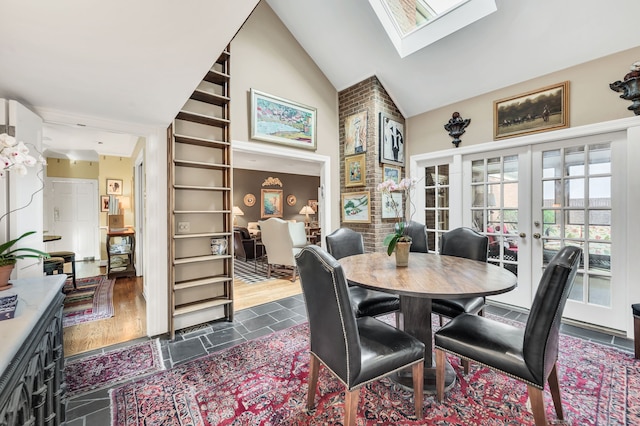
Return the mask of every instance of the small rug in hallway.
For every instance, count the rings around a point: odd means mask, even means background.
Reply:
[[[312,425],[342,424],[344,413],[344,386],[324,368],[320,369],[315,411],[309,414],[305,411],[309,361],[308,324],[302,324],[207,356],[110,390],[113,425],[161,424],[166,425]],[[359,395],[357,425],[534,425],[533,417],[527,407],[527,385],[473,363],[470,375],[463,376],[458,359],[449,357],[457,375],[457,384],[447,393],[443,403],[436,402],[434,397],[425,395],[424,418],[419,421],[415,419],[411,392],[400,388],[387,379],[368,384]],[[547,418],[555,424],[584,425],[640,425],[640,361],[634,360],[632,354],[579,339],[562,335],[560,339],[559,375],[566,422],[557,421],[549,391],[545,391]]]
[[[78,279],[76,281],[77,287],[74,291],[71,280],[67,280],[64,285],[65,297],[63,315],[63,327],[67,327],[88,322],[112,317],[114,315],[113,298],[113,290],[115,279],[108,279],[107,276],[102,275],[98,276]]]
[[[67,362],[64,370],[67,387],[67,395],[71,397],[100,388],[109,387],[127,380],[163,370],[164,366],[161,356],[159,340],[154,339],[101,353]]]
[[[263,263],[258,262],[257,267],[252,260],[244,261],[236,259],[234,262],[234,274],[235,278],[243,281],[249,284],[277,279],[291,279],[292,275],[291,273],[275,271],[271,273],[271,277],[267,279],[267,265]]]

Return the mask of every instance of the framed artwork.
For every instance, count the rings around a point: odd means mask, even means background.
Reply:
[[[361,192],[343,193],[342,195],[341,206],[343,222],[348,223],[371,223],[370,208],[370,191],[363,191]]]
[[[297,198],[295,195],[291,194],[287,196],[286,200],[288,205],[290,206],[294,206],[297,202]]]
[[[382,219],[393,218],[397,218],[401,217],[403,211],[402,196],[402,192],[393,192],[389,194],[383,193],[382,196]]]
[[[106,185],[107,195],[122,195],[123,193],[123,180],[121,179],[107,179],[106,181]]]
[[[387,113],[379,112],[379,141],[380,163],[394,164],[400,166],[404,166],[404,124],[398,121]]]
[[[311,206],[315,213],[317,213],[318,203],[318,201],[316,200],[308,200],[308,205]]]
[[[345,187],[361,186],[365,186],[365,153],[345,158]]]
[[[107,195],[104,195],[100,196],[100,211],[103,212],[108,212],[109,208],[109,196]]]
[[[316,150],[316,108],[311,107],[251,89],[251,138],[259,140],[312,150]]]
[[[569,81],[561,83],[500,100],[494,101],[494,139],[499,139],[546,131],[555,130],[568,127],[569,108],[568,101]]]
[[[275,189],[261,189],[261,218],[282,217],[283,207],[283,191]]]
[[[384,165],[383,168],[383,181],[391,180],[397,184],[400,182],[400,175],[401,171],[399,167],[390,166]]]
[[[344,155],[347,156],[362,153],[366,151],[367,135],[367,111],[363,111],[349,116],[345,120],[345,136]]]

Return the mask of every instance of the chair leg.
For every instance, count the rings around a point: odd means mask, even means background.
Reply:
[[[271,266],[273,265],[269,264],[268,265],[267,274],[267,278],[270,278],[271,274]]]
[[[293,272],[292,281],[293,283],[296,279],[297,273],[297,266],[295,266],[293,268]]]
[[[461,363],[463,367],[464,374],[467,375],[469,374],[470,368],[470,361],[465,359],[462,359],[461,357]]]
[[[345,413],[344,426],[356,426],[357,409],[359,398],[359,394],[360,388],[358,388],[350,391],[347,389],[345,397]]]
[[[444,390],[445,368],[445,352],[439,349],[435,349],[436,361],[436,398],[438,402],[442,402],[444,395]]]
[[[640,359],[640,317],[636,316],[634,316],[634,355],[635,359]]]
[[[542,390],[528,384],[528,392],[531,405],[532,412],[534,416],[535,426],[548,426],[546,418],[543,394]]]
[[[417,419],[422,419],[423,417],[424,383],[424,362],[421,361],[415,364],[412,368],[412,373],[414,393],[415,405],[415,411]]]
[[[310,362],[308,383],[307,406],[307,410],[312,410],[314,407],[315,395],[317,384],[319,368],[319,362],[317,358],[312,354],[310,354]]]
[[[548,380],[551,395],[554,403],[556,414],[559,420],[564,420],[562,401],[559,385],[559,382],[557,372],[557,364],[554,364],[554,366],[550,373]]]
[[[401,311],[397,311],[395,312],[395,316],[396,328],[397,328],[401,330],[404,330],[404,326],[403,319]]]
[[[439,324],[441,328],[444,324],[444,320],[442,315],[439,315]]]

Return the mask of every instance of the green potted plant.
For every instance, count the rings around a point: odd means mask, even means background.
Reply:
[[[50,254],[35,249],[23,247],[14,248],[15,244],[19,241],[28,236],[37,233],[34,231],[29,231],[17,238],[6,242],[0,245],[0,290],[10,287],[8,283],[12,270],[18,259],[31,258],[48,258]]]

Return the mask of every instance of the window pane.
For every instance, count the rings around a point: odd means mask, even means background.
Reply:
[[[584,182],[585,182],[583,178],[577,178],[575,179],[567,179],[565,183],[565,189],[566,187],[565,195],[566,199],[565,204],[566,206],[577,207],[584,207],[584,195],[585,197]]]
[[[602,144],[590,146],[589,153],[589,174],[607,174],[611,173],[611,152],[609,144]]]
[[[503,208],[518,208],[518,183],[505,183],[503,186],[504,195]]]
[[[501,158],[497,157],[498,158],[492,158],[487,160],[487,182],[496,182],[501,180]]]
[[[584,153],[585,147],[583,146],[577,147],[569,148],[565,150],[565,176],[584,176],[585,172],[585,157]]]
[[[562,177],[561,168],[561,163],[560,150],[556,150],[552,151],[547,151],[543,153],[543,178]]]
[[[425,207],[429,208],[430,207],[435,207],[435,188],[427,188],[425,191]]]
[[[448,208],[449,206],[449,187],[443,187],[438,190],[439,197],[438,200],[438,206],[442,208]]]
[[[611,282],[610,277],[589,275],[589,303],[603,306],[610,307],[611,305]]]
[[[593,210],[589,212],[589,239],[596,240],[611,241],[611,210]]]
[[[562,183],[560,179],[548,181],[543,182],[543,205],[549,207],[559,207],[562,202]]]
[[[589,243],[589,269],[596,269],[602,271],[611,272],[611,267],[610,262],[611,248],[609,243]]]
[[[513,181],[518,180],[518,156],[509,156],[504,158],[504,180]]]
[[[482,185],[474,185],[476,186],[472,186],[472,207],[483,207],[484,205],[484,186]]]
[[[570,292],[569,299],[582,302],[584,299],[584,291],[583,278],[584,278],[582,273],[576,274],[574,283]]]
[[[543,210],[543,235],[550,237],[560,237],[560,226],[561,216],[559,211],[555,210]]]
[[[434,210],[426,210],[425,213],[425,220],[426,218],[425,224],[427,228],[431,229],[435,229],[436,220],[435,219],[436,215]]]
[[[472,162],[472,182],[484,182],[484,161],[482,160],[477,160]]]
[[[449,211],[447,210],[441,210],[440,212],[439,210],[440,220],[438,229],[441,230],[445,230],[443,231],[449,230]]]
[[[608,177],[598,177],[589,179],[589,207],[611,207],[611,177],[607,176]]]

